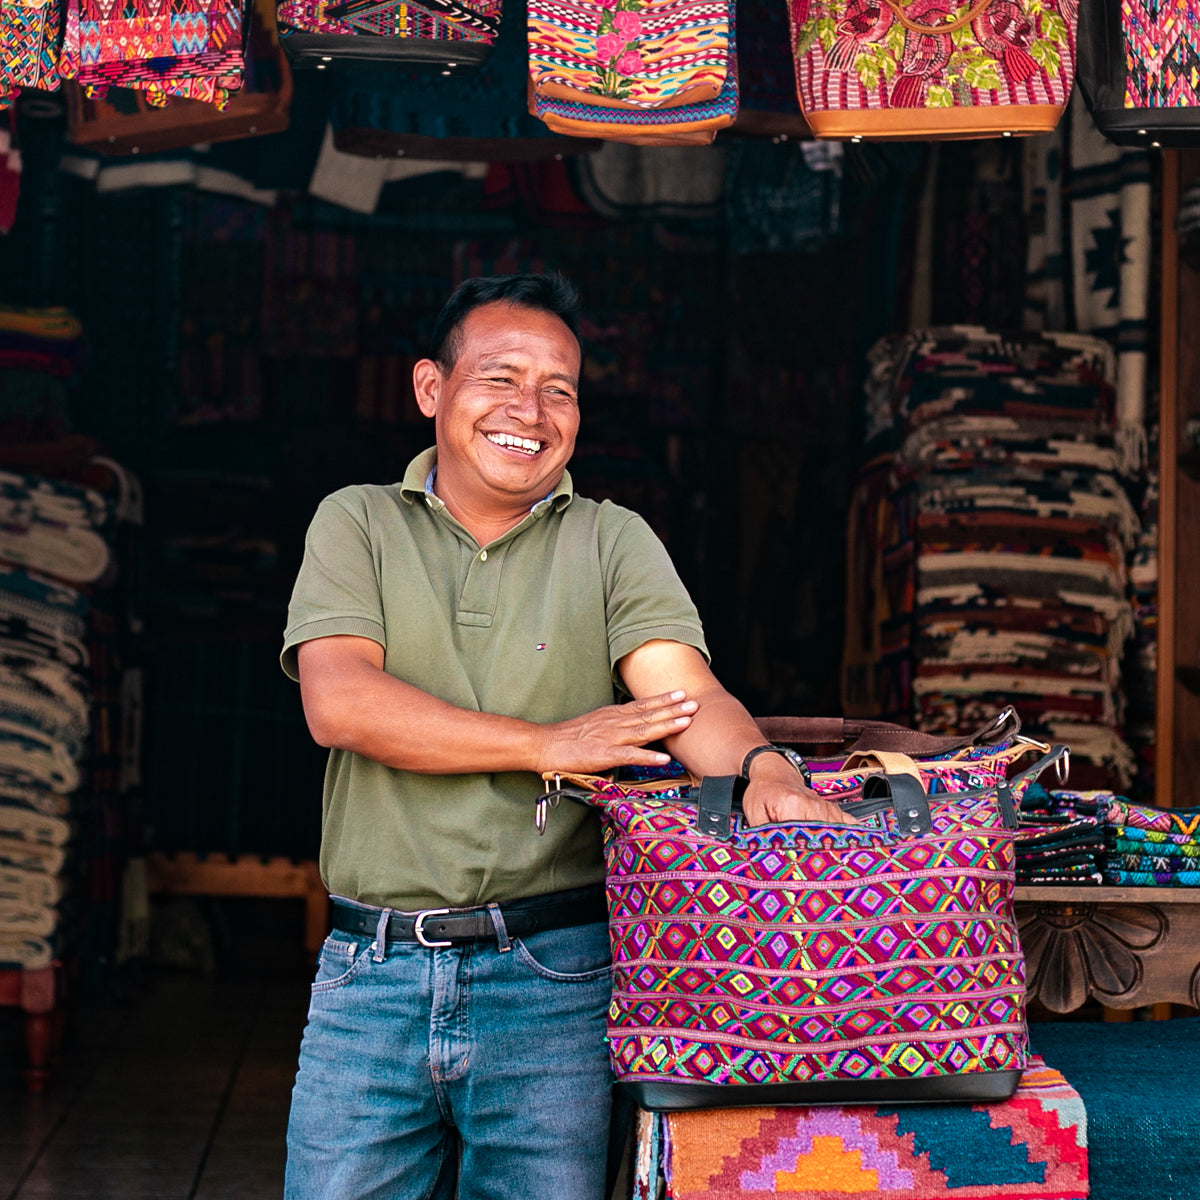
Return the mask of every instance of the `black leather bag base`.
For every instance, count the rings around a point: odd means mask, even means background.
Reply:
[[[904,1080],[838,1080],[734,1086],[649,1081],[621,1082],[617,1085],[640,1109],[656,1112],[673,1112],[726,1107],[791,1106],[899,1105],[938,1102],[992,1103],[1007,1100],[1015,1093],[1022,1075],[1020,1069]]]
[[[1097,129],[1110,141],[1119,145],[1144,148],[1161,147],[1177,148],[1200,145],[1200,109],[1187,107],[1129,108],[1124,106],[1127,72],[1120,0],[1095,0],[1080,6],[1077,45],[1077,83]]]
[[[366,67],[374,69],[395,69],[410,73],[457,75],[469,74],[479,69],[489,58],[492,48],[488,43],[453,40],[377,37],[368,35],[322,34],[296,32],[280,38],[280,43],[295,69]]]

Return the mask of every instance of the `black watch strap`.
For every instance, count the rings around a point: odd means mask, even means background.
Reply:
[[[740,773],[741,777],[749,780],[749,769],[754,759],[762,753],[773,753],[782,756],[794,766],[808,786],[811,781],[811,773],[805,760],[799,753],[789,748],[772,744],[765,744],[753,748],[747,753],[741,764]]]

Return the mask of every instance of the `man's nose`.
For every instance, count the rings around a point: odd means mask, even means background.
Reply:
[[[542,410],[540,389],[532,384],[520,384],[506,406],[508,412],[515,418],[527,423],[537,423],[541,418]]]

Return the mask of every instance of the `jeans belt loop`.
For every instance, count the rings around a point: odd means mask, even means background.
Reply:
[[[441,948],[450,947],[453,943],[449,941],[432,941],[426,938],[424,932],[424,921],[430,917],[449,914],[451,910],[446,908],[423,910],[417,913],[414,920],[414,936],[418,943],[427,948]]]
[[[511,951],[512,945],[504,920],[503,914],[498,903],[492,902],[487,904],[487,910],[495,930],[499,952],[504,953]]]
[[[392,909],[384,907],[381,912],[377,924],[375,936],[374,952],[372,957],[374,962],[379,963],[385,961],[386,952],[387,929]]]

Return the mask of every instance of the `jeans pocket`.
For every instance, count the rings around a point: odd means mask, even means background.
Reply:
[[[346,941],[344,936],[335,933],[329,935],[324,942],[319,956],[316,976],[311,989],[314,995],[344,986],[352,980],[368,957],[372,943],[367,940]]]
[[[564,982],[588,982],[609,977],[611,973],[611,956],[606,922],[541,932],[513,941],[514,952],[521,963],[542,978]]]

